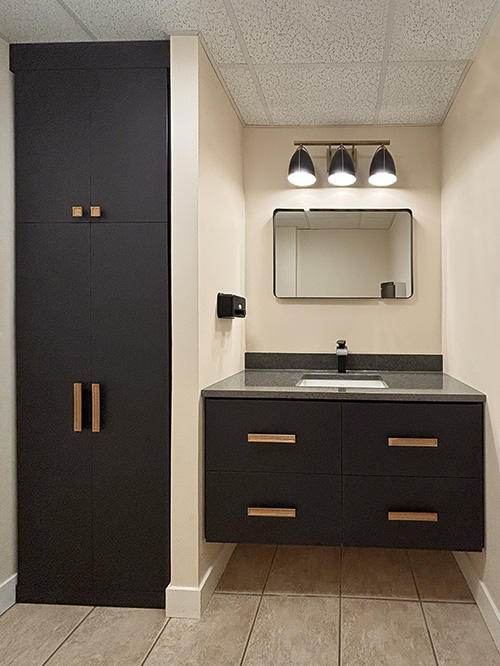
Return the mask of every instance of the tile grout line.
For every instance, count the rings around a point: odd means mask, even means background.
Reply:
[[[56,648],[49,656],[47,659],[42,662],[40,666],[45,666],[59,650],[68,640],[76,631],[87,619],[93,612],[96,607],[92,607],[85,615],[69,633],[65,638]]]
[[[427,633],[431,647],[432,652],[435,660],[436,666],[440,666],[436,651],[427,620],[425,613],[421,596],[418,586],[413,566],[410,555],[408,550],[406,550],[407,557],[418,598]]]
[[[263,585],[262,590],[253,621],[251,625],[242,655],[239,666],[243,666],[244,661],[246,657],[247,652],[250,641],[256,622],[257,618],[262,602],[264,595],[264,591],[268,581],[272,567],[274,563],[277,553],[278,547],[277,545],[273,554],[267,575]]]
[[[172,618],[168,617],[165,622],[151,646],[146,653],[143,659],[138,666],[144,666],[144,665],[151,654],[153,650],[162,636],[171,619]]]

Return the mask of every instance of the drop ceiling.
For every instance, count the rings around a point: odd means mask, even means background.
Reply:
[[[161,39],[173,34],[199,34],[220,77],[231,96],[244,122],[250,125],[436,124],[443,121],[465,74],[499,10],[500,0],[0,0],[0,34],[8,42],[19,42]]]

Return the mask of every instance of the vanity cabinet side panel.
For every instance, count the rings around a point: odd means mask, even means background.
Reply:
[[[341,406],[339,402],[323,401],[207,398],[205,404],[206,469],[211,470],[293,473],[341,474]]]
[[[479,403],[450,403],[344,402],[342,406],[343,473],[347,475],[367,475],[483,478],[483,406]]]

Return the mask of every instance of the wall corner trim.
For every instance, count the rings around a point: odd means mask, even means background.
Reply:
[[[170,617],[198,619],[202,616],[235,548],[235,544],[224,544],[219,553],[214,563],[209,567],[200,583],[198,587],[187,587],[177,586],[170,584],[166,589],[166,616]]]
[[[0,616],[11,607],[15,604],[16,598],[17,574],[15,574],[10,577],[0,584]]]
[[[483,581],[481,581],[471,563],[467,553],[463,552],[454,552],[455,558],[473,595],[479,609],[487,626],[498,649],[500,650],[500,611],[495,603]]]

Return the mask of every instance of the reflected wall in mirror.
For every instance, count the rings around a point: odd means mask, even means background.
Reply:
[[[413,218],[410,209],[276,209],[273,216],[274,240],[274,295],[279,298],[410,298],[413,294],[412,243]]]

